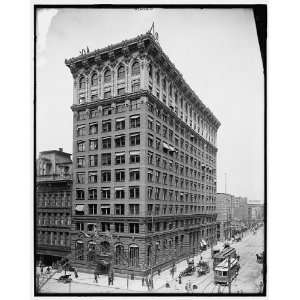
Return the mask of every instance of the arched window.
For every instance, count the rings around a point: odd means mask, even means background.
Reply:
[[[152,66],[150,63],[148,68],[149,76],[152,80],[153,73]]]
[[[140,74],[140,66],[138,62],[135,62],[132,66],[132,76],[135,76]]]
[[[120,66],[118,69],[118,80],[126,78],[125,77],[125,70],[124,66]]]
[[[139,247],[136,245],[131,245],[129,248],[129,266],[136,267],[138,267],[139,263]]]
[[[117,265],[121,265],[126,263],[125,258],[124,252],[124,248],[123,245],[117,245],[115,249],[115,262]]]
[[[164,92],[166,89],[166,80],[164,77],[162,85],[163,87]]]
[[[86,83],[85,78],[83,75],[81,78],[80,76],[79,83],[79,89],[85,89],[85,81]]]
[[[91,85],[93,86],[97,86],[98,84],[98,77],[96,72],[94,72],[91,77]]]
[[[84,258],[84,246],[82,241],[76,241],[75,248],[75,259],[78,260],[83,260]]]
[[[107,83],[111,82],[111,71],[110,70],[106,70],[104,74],[104,83]]]

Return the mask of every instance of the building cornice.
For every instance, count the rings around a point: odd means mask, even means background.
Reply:
[[[126,40],[116,44],[110,45],[101,49],[86,53],[83,51],[81,55],[69,59],[65,59],[65,63],[70,69],[71,73],[75,76],[80,68],[90,69],[92,65],[97,65],[100,67],[103,62],[107,60],[114,60],[121,55],[129,56],[131,51],[138,51],[142,54],[146,55],[148,54],[152,55],[154,59],[158,61],[161,66],[167,71],[184,93],[185,97],[200,108],[205,114],[215,125],[217,130],[221,124],[219,120],[214,115],[209,108],[205,106],[201,100],[186,82],[182,75],[164,52],[152,34],[148,32],[145,34],[139,35],[134,38]]]

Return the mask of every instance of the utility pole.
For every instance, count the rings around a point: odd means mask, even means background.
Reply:
[[[228,284],[229,294],[231,294],[231,279],[230,275],[231,271],[230,273],[231,261],[231,257],[229,254],[228,261],[228,273],[227,271],[228,279]]]

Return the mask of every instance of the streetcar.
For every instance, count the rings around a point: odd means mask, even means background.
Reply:
[[[214,280],[215,284],[218,284],[227,285],[234,280],[234,279],[238,274],[239,268],[240,270],[240,265],[237,259],[232,257],[231,257],[224,260],[214,268]],[[229,258],[230,260],[230,264],[229,263]],[[230,268],[229,269],[229,264],[230,266]]]
[[[213,268],[214,268],[222,262],[225,261],[223,260],[229,257],[229,256],[235,258],[236,260],[237,256],[236,249],[232,247],[226,247],[220,252],[216,254],[213,258]]]

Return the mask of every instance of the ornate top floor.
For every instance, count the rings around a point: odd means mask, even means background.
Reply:
[[[186,82],[181,74],[163,51],[160,46],[156,41],[153,35],[149,32],[131,39],[122,41],[122,42],[89,52],[84,52],[79,56],[65,60],[65,64],[69,67],[74,78],[78,75],[78,72],[82,69],[89,71],[91,70],[93,65],[103,66],[105,61],[109,61],[112,63],[117,63],[116,59],[120,56],[124,56],[129,60],[130,54],[138,50],[142,57],[150,57],[168,74],[177,87],[189,101],[201,110],[201,112],[207,116],[214,124],[217,129],[221,124],[211,111],[203,103],[200,99]]]

